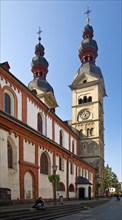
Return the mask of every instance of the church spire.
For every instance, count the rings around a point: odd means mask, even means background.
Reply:
[[[90,11],[88,6],[87,9],[85,13],[87,15],[87,19],[86,20],[87,24],[84,28],[83,33],[83,39],[80,45],[79,50],[79,57],[81,61],[82,65],[83,64],[87,62],[93,62],[91,63],[95,64],[95,60],[97,56],[97,53],[98,49],[96,41],[93,39],[92,39],[94,35],[93,34],[93,30],[92,26],[89,25],[90,20],[89,15],[92,10],[91,9]]]
[[[48,71],[48,67],[49,65],[47,61],[44,57],[44,51],[45,49],[41,43],[41,39],[40,35],[42,31],[41,30],[39,26],[39,31],[36,33],[39,34],[38,41],[39,39],[39,43],[35,46],[35,51],[36,57],[33,57],[32,62],[32,68],[33,76],[34,78],[39,77],[43,77],[45,80]]]

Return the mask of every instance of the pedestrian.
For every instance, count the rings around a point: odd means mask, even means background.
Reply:
[[[43,209],[44,211],[45,207],[45,203],[43,199],[41,198],[43,197],[39,197],[36,201],[34,205],[33,204],[32,208],[37,208],[39,210]]]

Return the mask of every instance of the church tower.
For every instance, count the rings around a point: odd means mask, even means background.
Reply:
[[[28,88],[32,91],[32,93],[38,97],[50,110],[55,112],[55,109],[58,105],[55,98],[54,91],[50,84],[47,82],[46,78],[48,71],[48,67],[49,65],[47,61],[44,57],[44,51],[45,49],[41,43],[41,39],[40,35],[42,31],[39,29],[38,35],[39,33],[39,39],[38,37],[39,42],[35,47],[35,57],[33,57],[32,62],[32,70],[31,68],[33,75],[34,79],[28,84]]]
[[[98,190],[99,195],[103,195],[104,189],[103,183],[104,161],[104,110],[103,99],[106,95],[104,81],[101,70],[95,63],[97,55],[98,49],[97,43],[93,38],[93,28],[89,24],[90,19],[87,17],[87,24],[84,28],[83,33],[83,39],[80,45],[79,50],[79,56],[81,63],[80,67],[76,73],[72,83],[70,87],[72,91],[72,125],[75,129],[79,131],[80,135],[80,139],[78,148],[78,152],[79,156],[87,162],[93,165],[96,169],[96,183]]]

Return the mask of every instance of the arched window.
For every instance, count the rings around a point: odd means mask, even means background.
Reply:
[[[7,145],[8,151],[8,168],[13,168],[13,149],[10,143],[9,144],[9,140],[7,144],[8,146]]]
[[[93,128],[91,128],[90,131],[90,135],[93,136]]]
[[[72,153],[74,153],[74,139],[72,142]]]
[[[82,104],[83,100],[81,98],[78,100],[78,104]]]
[[[89,61],[88,60],[88,56],[85,57],[85,62]]]
[[[90,57],[90,61],[92,62],[93,61],[93,57],[91,55]]]
[[[90,102],[92,102],[92,98],[93,97],[89,96],[87,101]]]
[[[58,191],[65,191],[65,186],[63,182],[60,182],[59,185]]]
[[[83,134],[83,129],[82,129],[79,131],[79,134],[82,138]]]
[[[63,171],[64,169],[64,158],[63,157],[59,157],[59,170]]]
[[[74,192],[74,185],[72,184],[69,185],[69,190],[70,192]]]
[[[38,113],[37,118],[37,129],[39,133],[42,133],[42,127],[43,123],[42,122],[42,118],[40,113]]]
[[[89,138],[90,134],[90,129],[88,127],[87,131],[87,135]]]
[[[11,99],[9,95],[10,94],[4,93],[4,99],[5,107],[5,111],[6,113],[11,114]]]
[[[48,159],[45,153],[42,153],[40,160],[40,173],[44,174],[48,174]]]
[[[83,103],[86,103],[87,101],[87,96],[84,96],[83,99]]]
[[[70,162],[70,174],[73,174],[74,172],[74,167],[72,162]]]
[[[60,146],[63,146],[63,133],[61,129],[60,131],[60,141],[59,139],[60,143],[59,142]]]

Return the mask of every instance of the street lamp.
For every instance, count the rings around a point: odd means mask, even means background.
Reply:
[[[52,167],[53,171],[53,176],[54,180],[53,185],[53,195],[54,205],[56,205],[56,173],[58,165],[57,167],[57,165],[53,165]]]

